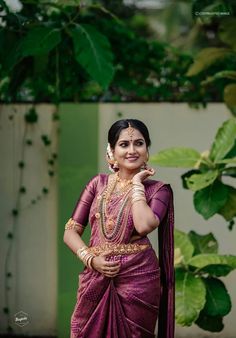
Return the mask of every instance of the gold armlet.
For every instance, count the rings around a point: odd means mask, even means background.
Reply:
[[[77,233],[82,234],[84,230],[84,227],[80,224],[75,221],[71,217],[65,225],[65,230],[72,230],[72,229],[76,231]]]

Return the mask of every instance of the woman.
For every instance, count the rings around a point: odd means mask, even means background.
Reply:
[[[147,168],[148,150],[151,142],[147,128],[141,121],[133,119],[118,120],[111,126],[108,135],[107,159],[113,174],[98,174],[87,185],[82,193],[73,213],[65,227],[64,242],[84,263],[86,267],[79,277],[79,287],[77,301],[71,320],[71,338],[144,338],[154,337],[155,326],[158,317],[158,338],[174,338],[174,299],[173,246],[173,207],[172,192],[170,186],[162,182],[149,179],[156,172],[151,168]],[[146,235],[158,227],[159,244],[159,262]],[[81,237],[88,220],[91,226],[91,236],[88,248]]]

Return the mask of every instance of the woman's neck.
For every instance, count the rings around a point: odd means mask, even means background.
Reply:
[[[124,170],[120,170],[118,171],[118,175],[121,180],[131,180],[134,176],[136,174],[141,170],[138,169],[133,171]]]

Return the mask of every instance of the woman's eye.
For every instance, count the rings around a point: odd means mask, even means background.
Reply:
[[[142,141],[138,141],[137,144],[139,146],[141,146],[145,143]]]
[[[121,143],[120,146],[124,148],[125,147],[128,145],[125,143]]]

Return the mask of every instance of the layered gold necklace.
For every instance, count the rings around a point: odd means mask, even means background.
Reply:
[[[118,173],[109,178],[107,187],[103,193],[98,200],[98,212],[95,216],[100,219],[100,228],[102,237],[107,241],[111,241],[117,243],[121,242],[124,234],[125,229],[125,225],[127,222],[129,211],[130,209],[127,207],[130,201],[130,194],[132,187],[132,180],[124,180],[120,179]],[[120,185],[120,189],[116,189],[118,181]]]

